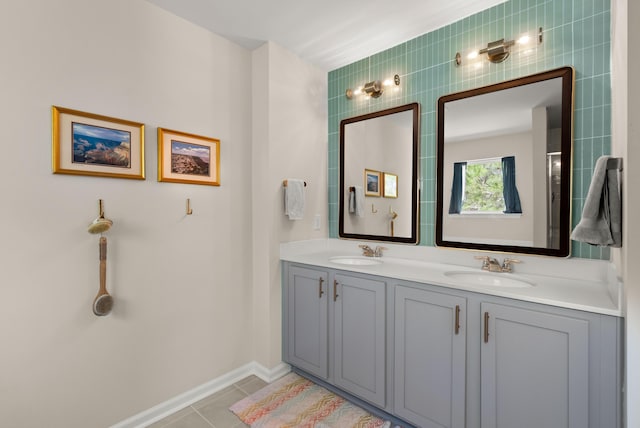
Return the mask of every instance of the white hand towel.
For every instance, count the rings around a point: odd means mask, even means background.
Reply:
[[[288,215],[290,220],[302,220],[304,215],[305,196],[304,193],[304,181],[297,179],[287,179],[287,185],[284,189],[285,209],[285,215]]]
[[[621,247],[621,203],[619,189],[617,169],[608,170],[607,166],[610,156],[601,156],[596,163],[580,221],[571,234],[571,239],[593,245],[617,247]]]
[[[355,193],[355,214],[359,217],[364,217],[364,190],[363,186],[354,186],[355,190],[354,195]]]

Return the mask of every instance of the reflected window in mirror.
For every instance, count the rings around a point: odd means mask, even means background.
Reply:
[[[419,195],[418,187],[419,171],[418,164],[419,158],[420,114],[419,103],[410,104],[342,120],[340,124],[340,180],[339,237],[349,239],[388,241],[401,243],[418,244],[418,219]]]
[[[453,179],[451,187],[451,195],[448,212],[449,214],[470,215],[486,214],[495,215],[501,215],[522,214],[522,209],[516,183],[515,162],[515,156],[507,156],[502,158],[471,160],[464,162],[454,162],[453,167]]]
[[[558,256],[568,256],[570,248],[570,185],[572,138],[573,89],[574,75],[570,66],[559,69],[441,97],[438,101],[436,239],[437,246]]]

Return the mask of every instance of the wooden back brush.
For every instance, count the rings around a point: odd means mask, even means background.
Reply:
[[[106,289],[106,270],[107,248],[107,238],[101,235],[99,242],[100,277],[100,287],[99,292],[93,303],[93,311],[95,315],[100,316],[108,315],[113,307],[113,299]]]

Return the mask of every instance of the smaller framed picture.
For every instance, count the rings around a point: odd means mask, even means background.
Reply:
[[[220,141],[217,139],[160,128],[158,128],[158,181],[180,183],[220,186]]]
[[[398,198],[398,179],[397,175],[389,173],[383,172],[383,183],[384,189],[383,196],[386,198]]]
[[[381,172],[373,170],[365,169],[364,173],[365,189],[365,196],[381,197],[381,190],[380,186],[381,182]]]
[[[52,155],[53,173],[135,179],[145,179],[144,160],[144,124],[60,107],[52,105]]]

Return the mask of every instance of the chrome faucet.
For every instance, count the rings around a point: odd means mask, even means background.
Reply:
[[[363,255],[367,257],[381,257],[382,255],[382,251],[388,249],[385,247],[378,246],[374,249],[373,250],[370,246],[362,244],[364,245],[359,245],[359,246],[363,251]]]
[[[475,256],[476,259],[482,260],[482,264],[481,269],[491,272],[505,272],[509,273],[513,271],[512,263],[513,264],[522,262],[516,259],[505,258],[501,266],[497,259],[487,256]]]

